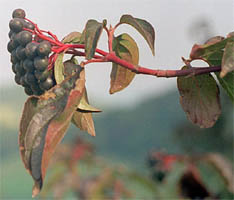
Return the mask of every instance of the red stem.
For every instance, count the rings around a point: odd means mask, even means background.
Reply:
[[[114,36],[114,32],[116,28],[121,24],[119,22],[113,29],[111,25],[109,29],[104,27],[108,35],[108,39],[109,53],[97,48],[96,48],[95,52],[102,56],[96,55],[91,59],[87,61],[83,62],[84,65],[95,62],[113,62],[126,68],[138,74],[152,75],[158,77],[175,77],[191,75],[195,75],[204,74],[212,72],[217,72],[221,70],[221,66],[199,68],[191,67],[187,69],[183,70],[156,70],[145,68],[140,66],[136,66],[116,56],[112,48],[112,44]],[[76,49],[85,49],[85,44],[64,44],[58,40],[57,36],[48,31],[44,31],[39,29],[37,24],[26,18],[24,18],[35,26],[35,30],[24,29],[31,32],[40,38],[48,41],[53,45],[52,50],[55,53],[51,55],[50,59],[50,63],[48,67],[50,69],[52,69],[55,61],[59,53],[64,52],[68,54],[71,54],[79,56],[86,56],[85,52],[77,51]],[[52,37],[48,37],[42,33],[46,33]]]
[[[193,67],[188,69],[182,70],[156,70],[145,68],[140,66],[136,66],[126,61],[121,59],[114,54],[112,53],[111,53],[106,56],[107,61],[114,62],[138,74],[152,75],[158,77],[164,77],[168,78],[173,77],[177,77],[191,75],[197,75],[204,74],[212,72],[217,72],[221,70],[221,66],[207,67],[201,68],[203,67],[197,67],[199,68]]]

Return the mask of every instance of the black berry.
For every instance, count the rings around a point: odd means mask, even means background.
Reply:
[[[26,15],[24,10],[22,9],[17,9],[13,11],[12,16],[14,18],[25,18]]]
[[[23,27],[23,25],[22,20],[18,18],[15,18],[11,20],[9,24],[10,29],[14,32],[18,33],[18,32],[22,31]]]
[[[39,85],[41,89],[46,90],[48,90],[54,86],[54,82],[52,78],[50,77],[48,77],[45,81],[40,83]]]
[[[24,47],[20,46],[19,45],[16,49],[16,55],[19,60],[24,60],[26,58],[25,49]]]
[[[25,48],[25,52],[27,57],[31,59],[33,59],[37,54],[37,48],[38,44],[33,42],[31,42],[27,44]]]
[[[32,84],[36,84],[37,83],[37,79],[35,77],[33,73],[27,72],[24,77],[25,78],[25,82],[30,85]]]
[[[20,83],[21,75],[16,73],[15,78],[14,78],[16,83],[19,85],[22,83]]]
[[[50,54],[51,50],[51,45],[48,41],[45,41],[41,42],[38,46],[37,51],[38,55],[43,56],[48,56]]]
[[[42,71],[43,71],[47,68],[48,64],[48,58],[47,57],[41,58],[42,57],[38,57],[34,58],[34,65],[37,70]]]
[[[23,68],[28,72],[34,72],[35,68],[34,67],[33,61],[29,59],[25,59],[23,62]]]
[[[50,74],[48,70],[47,69],[43,71],[35,70],[35,76],[38,80],[38,81],[42,82],[46,80],[49,76]]]
[[[25,87],[24,90],[26,94],[30,96],[33,95],[33,92],[31,88],[29,87]]]
[[[32,41],[32,33],[31,33],[27,31],[23,31],[18,34],[20,34],[19,37],[19,43],[23,46],[24,46],[30,42]]]

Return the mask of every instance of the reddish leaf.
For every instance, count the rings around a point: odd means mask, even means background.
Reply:
[[[115,50],[117,56],[135,65],[138,65],[139,59],[139,53],[137,45],[135,42],[128,34],[125,33],[118,36],[118,37],[114,39],[114,52]],[[123,67],[115,63],[112,64],[111,78],[111,82],[110,91],[109,89],[110,94],[120,91],[127,87],[131,82],[135,76],[135,73],[130,70]]]
[[[62,139],[74,113],[76,110],[84,91],[85,80],[84,77],[84,71],[80,71],[64,80],[61,84],[57,85],[40,97],[33,97],[29,98],[25,105],[20,126],[20,136],[19,138],[21,155],[26,168],[28,169],[34,180],[35,184],[33,190],[33,196],[36,196],[42,188],[44,178],[47,166],[56,146]]]
[[[212,127],[217,120],[221,112],[221,108],[219,96],[219,89],[213,77],[209,74],[205,74],[203,75],[187,77],[180,77],[177,79],[177,83],[180,94],[180,102],[184,111],[186,112],[188,119],[192,121],[195,124],[202,128],[207,128]],[[186,69],[189,67],[184,67],[181,69]]]

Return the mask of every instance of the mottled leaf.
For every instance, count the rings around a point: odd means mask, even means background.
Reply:
[[[42,187],[45,174],[50,158],[54,151],[56,146],[62,139],[74,113],[79,103],[84,91],[85,80],[84,77],[84,71],[80,71],[64,80],[64,81],[54,87],[39,97],[30,97],[25,105],[20,126],[20,135],[19,139],[21,156],[25,165],[26,169],[28,169],[34,180],[33,197],[38,194]]]
[[[225,47],[225,49],[222,60],[222,67],[220,75],[221,79],[222,78],[228,73],[234,70],[234,43],[233,41],[229,41],[229,43],[228,41]]]
[[[92,116],[92,113],[86,113],[78,111],[76,111],[73,116],[72,120],[73,124],[75,124],[80,130],[85,131],[91,135],[91,136],[95,136],[96,135],[95,130],[94,124]]]
[[[135,65],[138,65],[139,59],[139,52],[138,47],[136,43],[128,34],[125,33],[120,35],[116,38],[114,38],[114,47],[113,49],[118,57],[127,61]],[[111,76],[110,91],[109,89],[110,94],[120,91],[127,87],[131,82],[135,76],[135,73],[130,70],[125,68],[120,65],[113,63],[112,66]]]
[[[179,77],[177,80],[177,85],[179,90],[180,96],[180,102],[183,109],[187,115],[188,119],[192,121],[195,124],[202,128],[208,128],[213,126],[217,120],[221,113],[221,108],[219,96],[219,89],[213,77],[209,74],[202,75],[186,77]],[[187,69],[187,67],[183,67],[182,69]]]
[[[60,84],[64,79],[64,66],[63,61],[64,53],[60,53],[57,58],[55,62],[54,69],[54,73],[55,79],[57,84]]]
[[[24,140],[28,125],[29,125],[30,121],[35,113],[38,111],[37,104],[38,99],[39,98],[31,96],[33,97],[29,97],[25,103],[23,110],[23,113],[21,117],[19,132],[19,144],[20,154],[23,162],[26,169],[29,170],[29,168],[28,161],[24,159],[26,158],[24,157],[25,153],[25,142]]]
[[[80,32],[72,32],[70,33],[66,36],[63,38],[62,43],[65,43],[63,44],[68,43],[79,43],[80,42],[81,34]]]
[[[155,40],[155,33],[154,29],[150,23],[145,20],[139,19],[140,18],[135,18],[130,15],[123,15],[120,20],[120,23],[123,24],[128,24],[132,26],[144,37],[148,44],[151,49],[153,55],[155,55],[155,50],[154,46]]]
[[[214,52],[219,51],[224,49],[228,41],[234,41],[234,36],[232,37],[230,37],[215,43],[209,43],[201,45],[195,44],[192,48],[190,55],[190,58],[193,59],[205,58],[210,57],[208,56],[214,53]]]
[[[91,19],[92,20],[88,20],[88,22],[86,24],[85,29],[82,34],[81,39],[81,41],[84,40],[85,47],[86,59],[90,60],[94,56],[98,41],[102,32],[103,28],[103,24]]]

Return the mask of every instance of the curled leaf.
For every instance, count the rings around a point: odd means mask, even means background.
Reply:
[[[139,61],[139,52],[138,47],[136,43],[128,34],[124,33],[115,38],[114,39],[114,44],[115,44],[113,49],[118,57],[119,57],[137,66]],[[131,82],[135,76],[135,72],[132,72],[132,71],[121,66],[113,62],[112,67],[111,76],[110,91],[109,89],[110,94],[120,91],[127,87]]]
[[[77,110],[80,112],[101,112],[101,110],[97,108],[96,108],[89,104],[87,92],[86,87],[83,95],[78,106]]]
[[[148,44],[151,50],[153,55],[155,55],[155,50],[154,46],[155,38],[155,32],[153,27],[150,23],[145,20],[137,18],[135,18],[130,15],[123,15],[120,20],[120,23],[123,24],[128,24],[132,26],[144,37]]]
[[[207,128],[212,127],[217,120],[221,113],[221,108],[219,94],[219,89],[214,78],[209,74],[202,75],[187,77],[179,77],[177,80],[177,85],[179,90],[180,96],[180,102],[183,109],[187,115],[188,119],[192,121],[195,124],[202,128]],[[183,67],[182,69],[187,69],[187,67]]]

